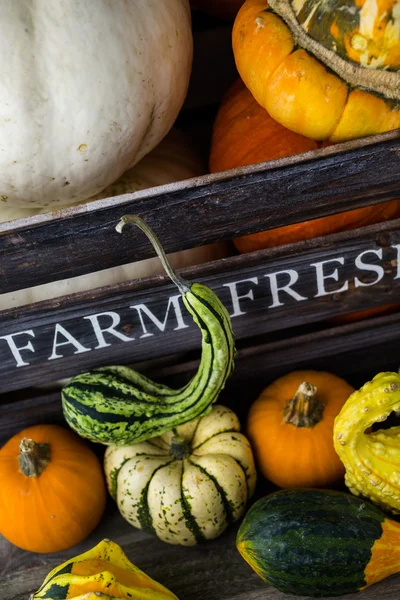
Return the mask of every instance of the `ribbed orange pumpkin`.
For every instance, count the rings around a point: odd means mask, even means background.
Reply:
[[[216,16],[220,18],[227,19],[234,19],[238,11],[243,4],[244,0],[193,0],[192,4],[196,7],[211,15]]]
[[[322,144],[292,132],[275,121],[255,100],[242,81],[237,80],[224,97],[214,125],[210,157],[210,172],[217,172],[291,155],[315,149]],[[236,248],[243,253],[300,241],[389,220],[400,214],[400,201],[391,201],[385,203],[345,212],[305,222],[248,235],[234,240]]]
[[[400,128],[400,44],[399,35],[400,7],[399,0],[327,0],[320,2],[309,0],[246,0],[236,18],[233,30],[233,49],[239,74],[256,99],[270,114],[273,118],[291,130],[317,140],[343,141]]]
[[[347,382],[331,373],[315,371],[295,371],[276,380],[264,390],[255,402],[251,405],[247,422],[247,432],[255,457],[258,470],[271,482],[283,488],[300,487],[326,487],[337,484],[344,478],[344,468],[334,449],[333,440],[333,427],[335,418],[354,389]]]
[[[0,451],[0,533],[13,544],[25,550],[41,553],[55,552],[67,549],[84,540],[99,522],[105,507],[106,497],[105,483],[100,462],[88,445],[71,431],[55,425],[36,425],[22,431],[11,438]]]

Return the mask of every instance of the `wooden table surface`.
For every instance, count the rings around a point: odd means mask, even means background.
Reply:
[[[24,552],[13,546],[0,536],[0,600],[28,600],[30,594],[38,588],[51,568],[97,544],[100,540],[106,537],[120,544],[131,561],[148,574],[174,592],[180,600],[293,600],[294,596],[284,594],[264,583],[251,569],[240,556],[235,547],[236,526],[232,528],[218,539],[199,546],[188,548],[168,545],[149,535],[133,528],[122,519],[110,502],[105,515],[100,525],[84,543],[66,552],[49,555],[41,555]],[[400,574],[377,584],[362,592],[359,596],[361,600],[396,600],[400,598]],[[353,600],[358,596],[350,595],[340,596],[339,600]]]

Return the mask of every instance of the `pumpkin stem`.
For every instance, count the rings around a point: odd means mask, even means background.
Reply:
[[[190,444],[182,438],[178,436],[172,437],[170,452],[171,456],[177,459],[183,459],[190,455],[191,451]]]
[[[317,388],[312,384],[308,382],[303,382],[300,385],[293,398],[287,402],[283,409],[283,415],[284,421],[297,427],[314,427],[322,418],[324,408],[324,404],[319,401],[316,396]]]
[[[177,274],[175,272],[170,264],[161,244],[158,238],[152,229],[139,217],[135,215],[125,215],[120,220],[115,229],[121,234],[123,227],[127,224],[133,224],[140,228],[146,235],[153,246],[159,258],[166,273],[174,284],[177,286],[181,294],[184,294],[189,291],[191,286],[190,283]]]
[[[19,448],[20,449],[19,462],[20,471],[25,475],[29,477],[39,477],[45,469],[50,461],[50,444],[38,444],[28,437],[21,440]]]

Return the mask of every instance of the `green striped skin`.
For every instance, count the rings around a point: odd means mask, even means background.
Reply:
[[[358,591],[367,585],[365,570],[371,560],[373,545],[382,537],[385,515],[373,505],[350,494],[328,490],[299,489],[280,491],[258,500],[246,514],[237,535],[237,548],[244,558],[262,579],[283,592],[299,595],[319,597],[336,596]]]
[[[69,425],[81,436],[97,443],[123,445],[140,442],[163,433],[207,413],[218,397],[234,367],[235,344],[229,314],[220,300],[209,288],[201,284],[195,283],[183,295],[184,304],[202,333],[202,354],[198,371],[189,384],[178,390],[156,383],[127,367],[115,366],[102,368],[80,374],[73,378],[62,390],[62,405],[65,418]]]

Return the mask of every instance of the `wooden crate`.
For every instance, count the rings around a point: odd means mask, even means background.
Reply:
[[[278,160],[96,202],[79,207],[0,225],[0,294],[63,279],[154,256],[146,237],[132,228],[119,235],[114,228],[123,214],[139,214],[158,233],[167,253],[400,198],[400,130]],[[333,321],[335,317],[368,308],[400,303],[400,219],[265,251],[222,259],[181,272],[188,279],[205,283],[215,290],[229,309],[239,350],[235,370],[220,399],[245,419],[249,406],[263,387],[280,375],[297,368],[326,369],[344,377],[357,387],[382,370],[398,370],[400,363],[400,312],[341,326]],[[59,390],[41,391],[37,387],[100,365],[139,363],[150,376],[178,385],[189,379],[198,363],[201,336],[183,307],[176,289],[165,276],[160,275],[0,312],[0,445],[21,427],[40,422],[63,423]],[[124,523],[110,500],[106,517],[89,539],[76,548],[48,557],[23,552],[0,539],[0,600],[21,600],[39,585],[51,567],[96,543],[102,537],[109,537],[122,544],[131,560],[183,599],[226,600],[283,600],[292,598],[266,586],[243,561],[235,549],[235,527],[215,541],[192,549],[168,546]],[[204,115],[206,120],[216,112],[213,104],[222,91],[214,87],[209,110],[196,105],[197,92],[190,94],[179,123],[195,123],[194,133],[206,143],[207,136],[192,115]],[[394,599],[400,596],[400,577],[394,577],[362,593],[364,598]],[[266,482],[259,482],[258,495],[271,489]],[[105,330],[112,324],[125,339]],[[159,358],[160,365],[141,363]],[[160,363],[173,356],[165,367]]]

